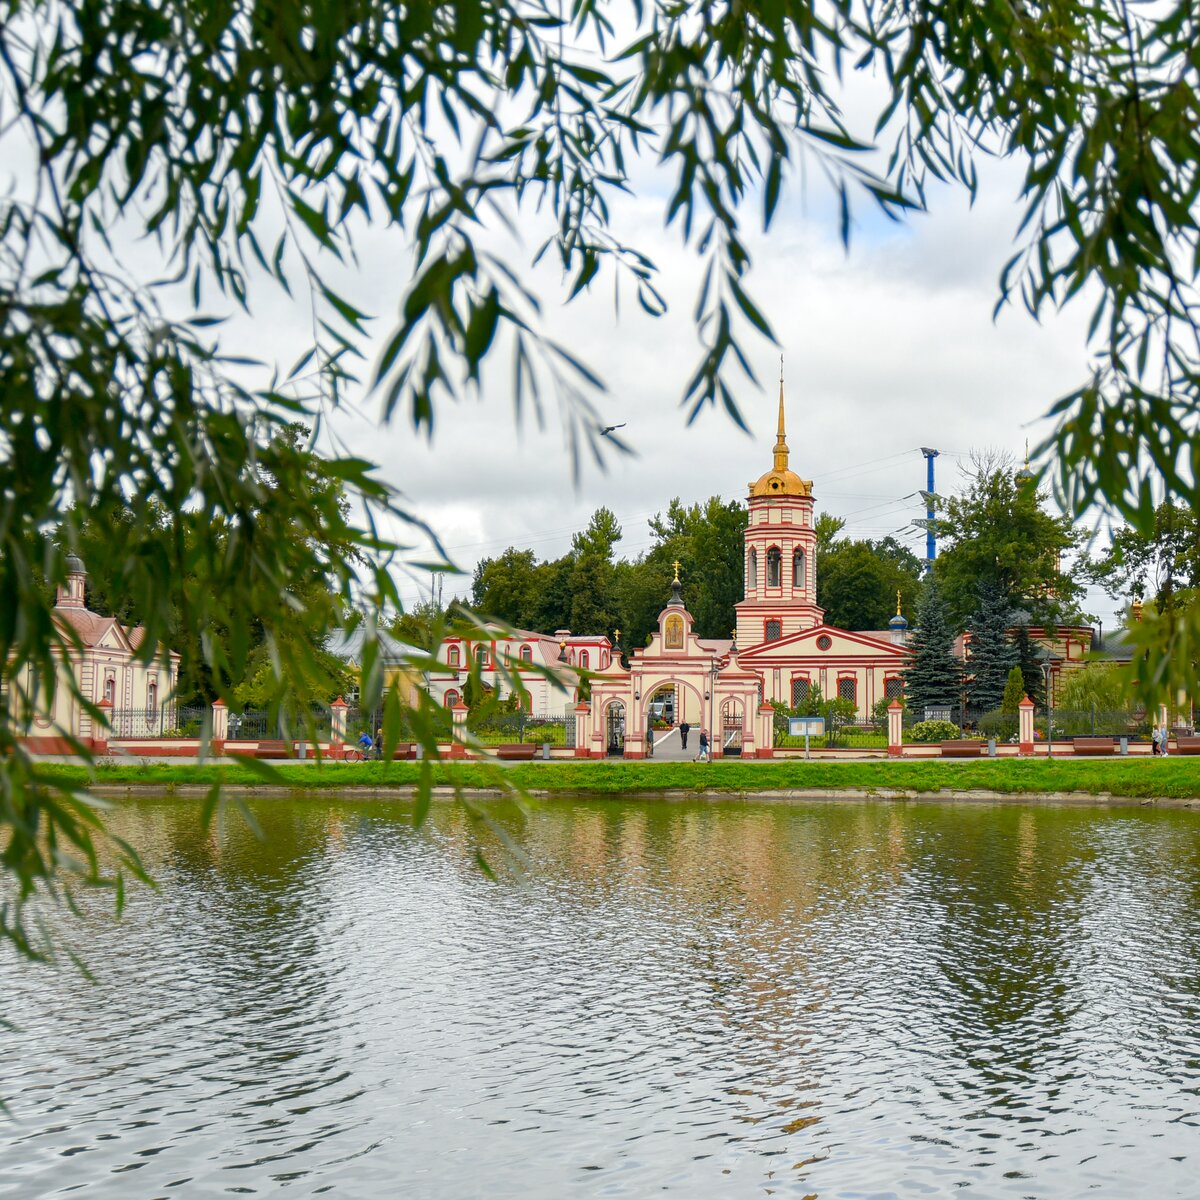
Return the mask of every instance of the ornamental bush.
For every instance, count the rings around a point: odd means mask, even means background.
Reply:
[[[942,720],[928,720],[914,724],[907,733],[909,741],[917,743],[933,743],[957,739],[961,736],[961,731],[958,725],[951,722]]]

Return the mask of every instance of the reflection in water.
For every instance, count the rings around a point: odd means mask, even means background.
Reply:
[[[70,931],[98,979],[0,962],[5,1014],[3,1087],[15,1118],[0,1130],[0,1195],[174,1196],[328,1192],[356,1197],[643,1195],[844,1197],[1137,1195],[1152,1177],[1156,1197],[1195,1196],[1200,1098],[1200,856],[1191,812],[839,804],[563,803],[497,818],[530,857],[524,875],[505,865],[499,839],[448,805],[415,832],[402,805],[320,801],[260,804],[261,845],[240,824],[202,836],[190,807],[142,802],[120,810],[121,832],[142,848],[161,889],[137,893],[120,923],[97,901]],[[472,861],[480,837],[499,877],[487,880]]]

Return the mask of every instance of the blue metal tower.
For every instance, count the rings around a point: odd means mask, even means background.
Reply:
[[[935,505],[934,459],[940,454],[938,450],[921,446],[920,451],[927,461],[927,491],[922,495],[927,505],[925,526],[927,535],[926,546],[926,571],[931,572],[934,559],[936,558]]]

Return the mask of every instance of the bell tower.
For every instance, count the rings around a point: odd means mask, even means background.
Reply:
[[[786,437],[783,366],[781,361],[777,437],[773,448],[773,467],[749,486],[749,521],[744,537],[744,598],[737,606],[737,644],[745,649],[766,642],[775,641],[822,623],[823,612],[816,604],[814,505],[811,481],[803,479],[789,468],[790,453]]]

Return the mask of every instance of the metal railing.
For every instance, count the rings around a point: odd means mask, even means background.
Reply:
[[[154,708],[128,709],[114,709],[110,716],[110,730],[112,738],[121,739],[201,737],[205,718],[208,710],[202,707],[178,707],[169,703]]]
[[[484,745],[497,745],[521,743],[548,744],[573,748],[576,743],[576,714],[531,714],[522,713],[490,713],[476,717],[468,714],[467,729]]]
[[[808,738],[808,746],[812,749],[886,749],[888,744],[887,724],[865,723],[856,722],[838,725],[827,720],[825,736]],[[776,748],[805,749],[805,739],[803,735],[792,737],[789,732],[789,715],[777,712],[773,716],[773,743]]]

